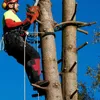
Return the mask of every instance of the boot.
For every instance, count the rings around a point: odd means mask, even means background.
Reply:
[[[35,84],[40,86],[43,87],[47,87],[49,85],[49,81],[45,80],[41,81],[43,80],[36,82]]]
[[[26,69],[27,75],[28,73],[28,77],[30,81],[30,83],[32,83],[38,85],[42,87],[45,87],[49,85],[49,81],[44,80],[46,81],[40,81],[40,59],[36,59],[28,61]],[[34,61],[35,61],[35,62],[34,63]]]
[[[49,85],[49,81],[45,80],[43,81],[39,81],[34,84],[41,86],[42,87],[47,87]],[[46,95],[46,90],[35,87],[32,89],[35,90],[39,93],[39,96]]]
[[[49,81],[45,80],[41,81],[39,81],[34,84],[41,86],[39,87],[47,87],[49,85]],[[40,88],[34,87],[33,90],[40,90]]]

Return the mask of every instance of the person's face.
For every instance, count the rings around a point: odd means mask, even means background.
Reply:
[[[16,11],[16,13],[19,9],[18,10],[19,4],[16,2],[14,6],[14,7]]]
[[[19,4],[16,2],[14,3],[10,3],[8,6],[9,8],[14,10],[14,11],[18,12],[19,9],[18,8]]]

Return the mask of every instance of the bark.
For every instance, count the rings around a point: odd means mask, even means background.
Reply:
[[[59,76],[57,64],[56,54],[55,39],[53,35],[47,35],[43,37],[41,37],[41,41],[42,55],[42,62],[44,70],[44,75],[45,79],[50,81],[50,86],[49,84],[48,88],[46,92],[47,94],[46,96],[46,100],[62,100],[61,83],[60,85]],[[40,11],[40,15],[39,20],[43,23],[39,25],[39,31],[42,32],[46,31],[47,32],[52,32],[54,31],[53,27],[54,23],[53,24],[53,19],[51,11],[51,4],[50,0],[39,0]]]
[[[63,59],[62,70],[64,70],[65,68],[65,70],[62,76],[62,86],[63,96],[64,100],[77,100],[77,75],[76,76],[77,72],[77,68],[76,64],[72,69],[73,70],[70,70],[72,66],[75,62],[76,60],[77,62],[76,49],[76,27],[72,25],[67,26],[66,28],[64,28],[62,32],[63,32],[62,34],[64,35],[62,36],[63,42],[62,40],[63,55],[62,53]],[[75,0],[63,0],[63,7],[62,5],[63,9],[62,7],[63,11],[62,11],[63,13],[63,21],[67,21],[71,20],[75,10]],[[76,91],[76,92],[74,95],[73,93]],[[75,18],[74,16],[74,20],[75,22]],[[72,99],[71,97],[72,95]]]

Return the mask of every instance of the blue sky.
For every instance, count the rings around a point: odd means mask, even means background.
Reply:
[[[100,25],[100,12],[99,14],[100,6],[100,0],[77,0],[77,4],[78,4],[76,16],[77,21],[89,22],[93,22],[96,21],[97,23],[97,24],[92,26],[81,28],[89,32],[89,34],[87,35],[82,34],[84,33],[77,32],[77,46],[79,46],[85,42],[86,42],[90,43],[85,47],[82,49],[78,51],[78,80],[80,80],[88,83],[88,87],[91,82],[90,78],[85,76],[85,73],[87,66],[90,66],[95,68],[100,61],[98,56],[100,56],[100,44],[93,44],[93,35],[94,35],[93,31],[96,27]],[[24,80],[24,73],[23,66],[17,63],[15,59],[13,57],[9,56],[3,51],[1,51],[0,54],[0,93],[0,100],[24,100],[24,86],[23,88]],[[62,0],[51,0],[52,4],[52,11],[54,20],[59,23],[62,21]],[[25,16],[26,10],[26,4],[32,4],[33,2],[33,0],[20,0],[19,2],[20,6],[19,9],[20,9],[18,13],[17,13],[21,20],[24,20],[26,15]],[[61,32],[58,32],[56,36],[57,57],[59,60],[61,56]],[[33,98],[31,96],[32,93],[34,93],[26,76],[26,100],[33,100]],[[4,12],[4,11],[0,5],[0,39],[1,38],[2,32],[2,16]],[[95,100],[100,100],[100,97],[97,92],[95,96]],[[29,30],[29,31],[33,31],[33,30],[32,26]],[[1,0],[0,4],[1,5],[3,1],[4,0]],[[34,100],[37,100],[37,98],[34,98]],[[35,47],[37,46],[35,45],[34,45]],[[43,98],[40,99],[43,100]]]

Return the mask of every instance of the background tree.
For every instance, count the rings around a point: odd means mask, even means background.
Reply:
[[[92,91],[88,90],[88,88],[85,83],[81,83],[83,82],[79,83],[78,87],[79,89],[78,96],[78,100],[95,100],[92,94]]]
[[[80,82],[78,88],[79,86],[79,97],[78,95],[79,100],[95,100],[94,96],[96,91],[100,92],[100,64],[97,64],[99,65],[95,68],[93,68],[89,66],[87,67],[86,74],[87,76],[84,77],[89,77],[91,81],[91,83],[89,87],[87,84],[87,82],[83,83],[84,82]]]

